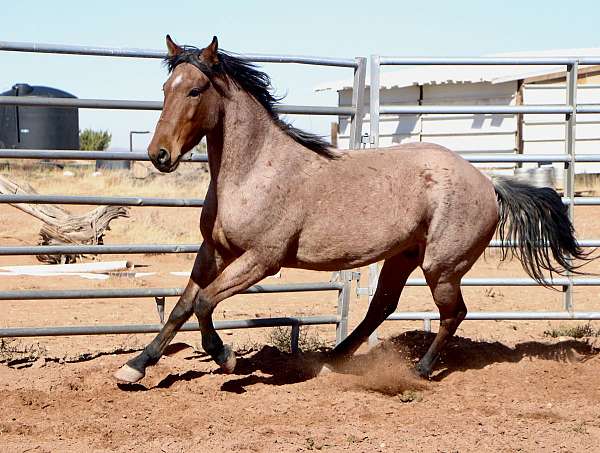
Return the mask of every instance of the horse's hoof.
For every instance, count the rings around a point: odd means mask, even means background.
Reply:
[[[125,364],[114,373],[113,376],[118,382],[129,383],[134,383],[140,381],[144,377],[144,373],[137,370],[126,364]]]
[[[321,368],[317,374],[318,377],[326,376],[334,373],[334,370],[329,365],[325,364],[323,364]]]
[[[228,345],[224,345],[224,350],[221,355],[222,359],[218,361],[218,363],[224,373],[229,374],[233,373],[236,365],[236,358],[234,353]]]
[[[430,380],[431,370],[427,369],[423,366],[419,364],[417,364],[413,370],[415,377],[426,380]]]

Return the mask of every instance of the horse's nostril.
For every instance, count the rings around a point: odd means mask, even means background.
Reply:
[[[168,151],[166,149],[162,148],[159,151],[157,159],[160,164],[164,164],[168,162],[170,159],[170,155]]]

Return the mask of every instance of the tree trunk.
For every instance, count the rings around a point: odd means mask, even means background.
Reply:
[[[119,217],[129,217],[129,211],[127,207],[119,206],[99,206],[83,215],[74,215],[62,207],[51,205],[16,203],[11,205],[35,217],[44,223],[40,231],[39,245],[78,245],[103,244],[104,232],[110,230],[109,224],[112,220]],[[36,194],[35,190],[26,183],[19,185],[4,176],[0,176],[0,194]],[[37,255],[37,259],[42,262],[54,264],[63,264],[76,262],[82,255],[57,255]]]

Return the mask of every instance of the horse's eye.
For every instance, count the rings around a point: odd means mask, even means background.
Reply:
[[[198,97],[201,93],[201,91],[203,91],[198,88],[192,88],[188,94],[189,97]]]

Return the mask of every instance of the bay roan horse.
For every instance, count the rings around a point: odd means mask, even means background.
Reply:
[[[559,273],[576,269],[570,258],[587,259],[574,237],[573,227],[559,195],[550,188],[536,188],[504,178],[489,178],[454,152],[433,144],[407,144],[384,149],[336,151],[320,138],[297,129],[278,118],[268,76],[243,59],[219,50],[216,37],[205,49],[177,45],[167,36],[169,78],[164,85],[164,106],[148,151],[151,161],[161,172],[173,172],[183,156],[206,136],[211,179],[200,221],[203,243],[195,261],[188,284],[160,333],[142,352],[114,373],[118,381],[135,382],[143,378],[147,366],[156,363],[183,323],[194,313],[198,318],[204,350],[227,372],[232,372],[236,362],[231,348],[224,345],[214,328],[211,315],[219,302],[244,290],[283,267],[330,271],[360,267],[383,259],[377,290],[363,322],[324,359],[333,365],[352,355],[366,338],[395,310],[405,282],[414,269],[421,267],[441,316],[440,331],[417,367],[418,373],[428,377],[440,352],[467,313],[460,286],[461,279],[481,255],[498,228],[500,238],[509,242],[502,254],[515,253],[530,276],[543,284],[544,270]]]

